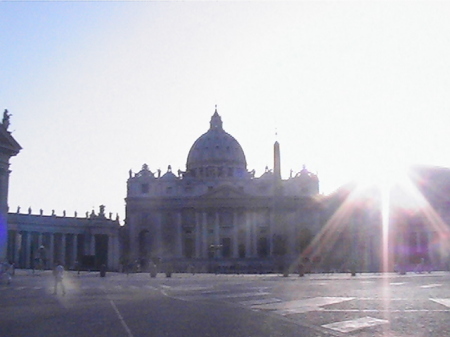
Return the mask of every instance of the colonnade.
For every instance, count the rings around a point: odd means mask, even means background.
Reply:
[[[91,255],[106,261],[109,268],[117,268],[119,255],[118,238],[112,235],[102,234],[66,233],[54,232],[55,233],[17,230],[9,230],[8,235],[7,257],[10,261],[15,263],[16,267],[21,268],[35,268],[39,262],[39,258],[44,264],[43,268],[50,268],[58,261],[64,265],[66,269],[74,269],[82,256]]]

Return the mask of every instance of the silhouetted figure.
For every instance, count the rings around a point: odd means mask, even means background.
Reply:
[[[56,296],[57,292],[58,284],[60,284],[62,290],[62,294],[65,295],[65,287],[63,281],[64,271],[64,267],[58,262],[53,270],[54,282],[55,280],[54,286],[54,290],[53,294],[55,294]]]

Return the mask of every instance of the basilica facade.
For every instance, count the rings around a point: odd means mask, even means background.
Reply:
[[[265,271],[296,270],[302,265],[315,272],[334,271],[338,272],[355,271],[367,272],[448,269],[450,265],[450,196],[450,170],[430,167],[413,168],[407,177],[408,185],[392,185],[387,195],[377,186],[363,188],[357,184],[349,184],[326,196],[319,193],[319,178],[305,168],[285,179],[281,177],[280,143],[275,142],[273,150],[274,160],[272,169],[267,168],[260,178],[248,170],[244,151],[237,140],[224,130],[222,120],[216,109],[210,120],[209,129],[194,142],[187,156],[185,171],[173,172],[169,165],[166,172],[152,171],[145,163],[139,172],[130,171],[127,186],[124,258],[138,262],[144,269],[150,265],[168,262],[181,271],[192,267],[198,270],[220,269],[225,270]]]
[[[212,268],[259,268],[269,271],[281,263],[294,260],[307,248],[315,234],[320,230],[320,205],[318,201],[319,187],[318,177],[304,168],[287,179],[281,179],[280,145],[274,144],[274,169],[267,168],[260,177],[255,177],[254,171],[248,171],[245,154],[239,142],[224,130],[221,117],[216,109],[211,118],[207,131],[196,140],[188,153],[185,171],[173,172],[170,165],[165,173],[151,171],[148,165],[144,164],[138,173],[130,172],[127,184],[126,211],[126,227],[128,235],[128,244],[125,248],[128,259],[140,261],[143,268],[159,261],[171,261],[177,269],[183,270],[189,266],[199,269]]]

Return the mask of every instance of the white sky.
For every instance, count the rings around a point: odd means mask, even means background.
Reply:
[[[175,170],[184,170],[189,149],[195,140],[207,130],[216,103],[226,130],[240,142],[246,155],[249,170],[255,169],[258,177],[266,166],[273,167],[272,147],[276,129],[281,146],[283,178],[288,178],[290,169],[299,172],[303,164],[319,175],[322,193],[328,193],[355,177],[374,175],[381,170],[416,163],[450,166],[449,136],[450,106],[450,2],[381,1],[237,2],[0,2],[0,108],[12,112],[10,131],[24,149],[12,159],[9,201],[10,211],[33,209],[33,214],[43,209],[45,214],[84,213],[104,204],[107,212],[124,214],[128,169],[138,172],[144,162],[154,171],[160,168],[164,173],[170,163]]]

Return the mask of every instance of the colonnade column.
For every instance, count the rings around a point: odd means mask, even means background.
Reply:
[[[108,248],[107,265],[108,269],[115,269],[116,267],[116,262],[115,241],[113,235],[108,235],[108,245],[107,250]]]
[[[74,267],[76,263],[74,263],[78,260],[77,251],[77,234],[73,234],[72,237],[72,263]],[[78,262],[80,262],[79,260]]]
[[[66,234],[61,234],[61,239],[60,256],[60,261],[64,266],[66,263]]]
[[[54,234],[52,233],[51,232],[49,236],[50,240],[50,247],[48,247],[49,254],[48,259],[49,267],[52,268],[53,268],[54,262]]]
[[[16,259],[17,253],[17,233],[15,230],[11,230],[8,232],[7,247],[6,246],[7,253],[6,258],[17,265]]]
[[[90,242],[89,251],[89,255],[95,255],[95,236],[94,234],[90,234]]]
[[[26,234],[26,238],[25,257],[25,268],[29,268],[31,267],[30,263],[31,255],[31,232],[25,232]]]
[[[42,245],[42,238],[43,234],[42,233],[38,233],[38,250]]]

